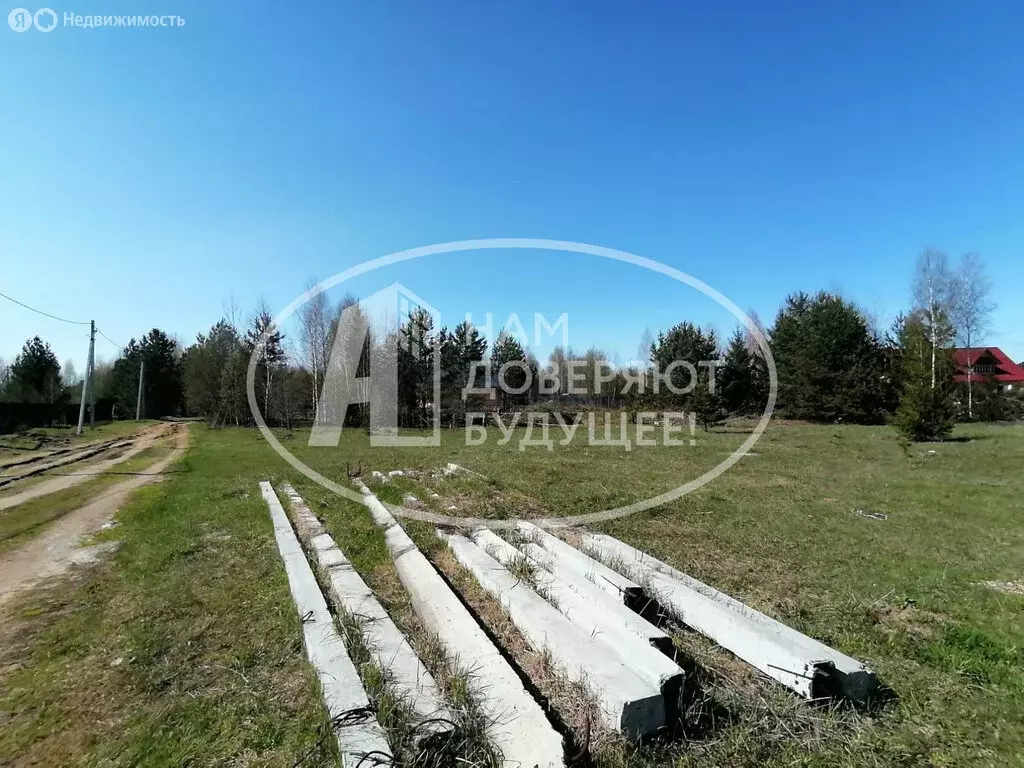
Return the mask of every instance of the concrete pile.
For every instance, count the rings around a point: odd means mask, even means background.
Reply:
[[[319,679],[325,704],[339,749],[343,768],[365,765],[368,755],[391,755],[386,735],[372,713],[370,702],[317,582],[285,513],[270,483],[261,481],[260,489],[269,508],[279,552],[284,563],[292,596],[302,624],[303,638],[308,658]]]
[[[868,700],[879,684],[874,674],[860,662],[794,630],[642,552],[606,535],[572,531],[571,543],[549,531],[524,522],[503,530],[437,531],[458,564],[497,602],[531,650],[548,658],[552,672],[588,691],[603,728],[635,741],[672,727],[680,711],[684,672],[675,659],[671,635],[647,619],[667,615],[706,636],[741,659],[806,698],[838,697],[859,701]],[[507,766],[564,767],[564,741],[523,679],[523,673],[492,640],[483,619],[473,614],[440,569],[429,561],[383,503],[358,479],[354,480],[376,525],[381,528],[398,576],[423,627],[441,642],[449,659],[468,674],[468,686],[487,722],[486,735]],[[357,621],[367,648],[415,715],[436,732],[452,726],[449,705],[410,644],[314,514],[290,485],[284,484],[297,533],[321,577],[327,597],[336,611]],[[333,718],[369,705],[311,568],[269,483],[261,483],[299,613],[309,657],[322,681],[326,705]],[[371,717],[336,733],[344,759],[387,747],[385,734]]]

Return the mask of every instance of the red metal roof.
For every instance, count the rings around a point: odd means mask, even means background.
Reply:
[[[954,381],[961,382],[967,381],[966,371],[969,359],[972,365],[976,365],[982,356],[988,354],[995,360],[996,372],[988,374],[981,374],[976,372],[971,376],[972,380],[986,378],[1005,383],[1024,383],[1024,366],[1014,363],[999,347],[954,348],[952,355],[954,362],[962,372],[954,376]]]

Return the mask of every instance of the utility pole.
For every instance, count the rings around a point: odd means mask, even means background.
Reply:
[[[76,434],[81,435],[83,430],[84,418],[86,404],[89,394],[91,379],[91,372],[93,361],[95,337],[95,322],[90,320],[90,340],[86,373],[83,379],[81,396],[80,401],[80,410]]]
[[[90,359],[88,373],[89,384],[90,402],[91,407],[90,412],[90,425],[95,428],[96,405],[95,386],[93,374],[94,372],[94,359]]]
[[[136,420],[141,420],[143,387],[144,369],[144,360],[140,360],[140,365],[138,389],[137,400],[137,405]]]
[[[88,383],[88,390],[91,402],[90,417],[90,426],[95,427],[95,391],[93,374],[95,359],[94,355],[95,349],[95,322],[91,320],[91,339],[88,363],[87,377]]]

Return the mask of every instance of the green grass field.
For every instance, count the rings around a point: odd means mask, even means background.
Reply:
[[[903,447],[889,428],[773,425],[747,458],[708,485],[664,508],[597,526],[872,666],[896,697],[871,713],[813,707],[759,677],[704,639],[679,631],[676,642],[691,660],[703,690],[687,740],[597,755],[596,765],[1015,765],[1024,751],[1024,598],[990,590],[981,581],[1019,581],[1024,575],[1024,426],[974,426],[957,429],[957,442]],[[406,631],[417,628],[380,536],[362,507],[320,488],[278,458],[255,430],[217,430],[195,424],[182,472],[140,492],[110,534],[122,542],[112,564],[81,575],[73,588],[42,589],[19,600],[0,632],[0,763],[127,765],[233,764],[289,766],[311,749],[303,765],[329,764],[333,757],[313,676],[304,661],[299,628],[257,481],[293,482]],[[441,449],[370,449],[364,435],[346,432],[338,449],[308,448],[303,433],[278,433],[284,445],[325,474],[344,482],[346,469],[431,469],[453,460],[486,478],[454,477],[429,483],[443,498],[428,503],[490,517],[588,512],[639,500],[682,484],[721,461],[748,436],[739,430],[696,434],[696,446],[632,449],[578,445],[518,451],[518,441],[467,448],[460,432],[446,433]],[[396,503],[404,490],[425,489],[405,479],[381,487],[382,499]],[[425,548],[437,548],[429,526],[408,525]],[[885,513],[884,521],[860,516],[856,510]]]

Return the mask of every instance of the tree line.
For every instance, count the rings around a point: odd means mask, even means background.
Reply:
[[[788,295],[769,328],[751,314],[752,328],[740,327],[723,341],[715,330],[684,321],[641,340],[639,360],[624,366],[614,365],[603,350],[555,347],[543,365],[515,334],[503,329],[491,342],[468,321],[435,329],[430,314],[416,307],[396,329],[374,329],[358,342],[356,360],[338,361],[331,357],[339,332],[349,332],[341,314],[361,311],[354,296],[332,304],[324,292],[317,294],[299,310],[293,339],[274,326],[270,310],[261,302],[246,322],[233,309],[185,347],[159,328],[129,342],[112,365],[97,364],[94,382],[96,399],[111,401],[114,418],[134,418],[140,366],[143,370],[143,414],[149,416],[180,414],[205,417],[211,424],[245,425],[253,423],[245,384],[249,363],[255,353],[255,395],[266,422],[286,427],[339,417],[337,406],[348,394],[330,382],[352,378],[328,367],[355,364],[357,377],[365,376],[374,354],[389,345],[398,351],[398,424],[424,428],[432,424],[435,362],[441,370],[439,409],[444,426],[461,426],[469,412],[551,407],[571,410],[590,407],[642,411],[667,409],[691,411],[706,429],[730,415],[755,416],[763,411],[769,394],[769,366],[753,331],[766,337],[778,374],[776,414],[793,419],[869,424],[891,421],[911,439],[947,437],[955,419],[1019,418],[1021,401],[1004,395],[994,383],[979,375],[963,385],[954,385],[953,347],[974,347],[983,336],[992,311],[991,288],[980,257],[968,253],[954,269],[943,253],[929,249],[919,257],[912,287],[913,303],[883,334],[854,302],[831,291]],[[48,345],[37,337],[29,340],[11,366],[0,366],[0,399],[51,403],[72,399],[81,387],[69,362],[62,369]],[[699,366],[688,390],[678,361],[716,361],[714,366]],[[355,405],[345,415],[345,423],[368,424],[367,406]],[[567,383],[575,369],[584,388],[570,393]],[[655,391],[650,383],[659,377],[678,386]],[[542,389],[543,374],[560,383],[554,391]]]

